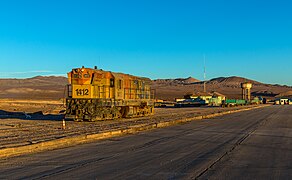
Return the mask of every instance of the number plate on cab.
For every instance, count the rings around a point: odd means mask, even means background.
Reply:
[[[73,98],[91,98],[91,86],[89,85],[73,85],[72,92]]]

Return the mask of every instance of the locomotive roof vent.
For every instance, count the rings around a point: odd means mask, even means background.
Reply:
[[[97,69],[97,66],[94,66],[94,69]]]

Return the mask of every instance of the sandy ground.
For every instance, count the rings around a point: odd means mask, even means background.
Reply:
[[[236,113],[212,119],[206,119],[202,121],[195,121],[185,124],[122,137],[116,137],[106,140],[50,151],[6,159],[0,159],[0,179],[203,179],[226,179],[230,180],[251,179],[292,179],[291,159],[292,133],[292,106],[272,106],[264,108]]]
[[[65,131],[62,127],[62,121],[64,118],[64,106],[62,101],[27,101],[21,100],[17,101],[13,100],[0,100],[0,148],[14,147],[42,142],[60,138],[86,134],[91,134],[121,129],[128,129],[126,127],[144,124],[151,124],[159,122],[164,122],[187,118],[221,112],[237,109],[247,108],[246,106],[242,107],[226,108],[212,107],[181,108],[155,108],[155,115],[147,117],[113,120],[94,122],[81,122],[67,121]]]

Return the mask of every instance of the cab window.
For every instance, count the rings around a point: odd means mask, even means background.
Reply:
[[[110,80],[110,87],[114,87],[114,79],[112,77]]]
[[[122,80],[119,80],[118,83],[118,89],[122,89]]]

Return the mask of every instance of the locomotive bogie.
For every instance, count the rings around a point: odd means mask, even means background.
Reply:
[[[92,121],[105,120],[123,118],[138,117],[152,115],[154,112],[154,104],[147,102],[140,102],[136,100],[134,101],[121,100],[117,101],[112,99],[72,99],[68,98],[66,102],[67,109],[66,113],[68,119],[73,119],[76,121]]]

